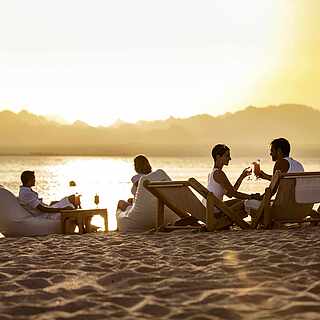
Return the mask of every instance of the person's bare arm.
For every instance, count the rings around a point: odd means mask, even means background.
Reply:
[[[245,168],[239,177],[234,185],[234,189],[237,191],[239,188],[241,184],[245,177],[246,177],[251,174],[251,170],[250,169],[249,171],[250,167],[246,167],[248,168]]]
[[[51,213],[55,213],[60,212],[61,209],[59,208],[54,208],[41,204],[40,203],[37,207],[37,209],[38,209],[42,212]]]
[[[57,213],[63,210],[70,210],[74,209],[73,207],[69,206],[67,206],[63,208],[55,208],[47,206],[43,204],[39,204],[37,207],[37,210],[38,208],[41,212],[52,213]]]
[[[231,197],[235,197],[235,198],[244,200],[247,199],[260,199],[260,195],[258,194],[248,194],[240,192],[238,192],[230,182],[224,172],[219,170],[214,172],[214,177],[213,175],[214,180],[222,186],[226,191],[226,195],[231,198]]]
[[[287,160],[283,159],[277,161],[276,162],[273,169],[273,174],[278,170],[282,171],[281,172],[281,173],[285,173],[288,172],[289,168],[289,163]],[[272,177],[272,175],[269,175],[264,172],[261,169],[260,173],[259,178],[265,179],[266,180],[271,181]]]
[[[283,159],[276,161],[275,165],[273,169],[273,174],[278,170],[282,173],[287,173],[289,169],[289,162],[287,160]]]
[[[272,175],[266,174],[264,171],[260,170],[260,173],[258,177],[265,180],[271,181],[272,177]]]

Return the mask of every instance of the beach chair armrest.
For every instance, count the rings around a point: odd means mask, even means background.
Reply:
[[[207,198],[209,193],[209,190],[206,188],[194,178],[190,178],[188,181],[191,187],[195,190],[202,196],[205,198]]]

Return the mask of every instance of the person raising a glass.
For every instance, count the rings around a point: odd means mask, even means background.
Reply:
[[[224,144],[218,144],[213,147],[212,152],[212,157],[214,161],[213,167],[211,171],[208,175],[208,190],[214,194],[217,198],[223,201],[224,196],[235,199],[224,201],[224,203],[239,213],[241,217],[246,217],[247,214],[244,208],[244,200],[249,199],[253,199],[257,200],[261,199],[260,193],[250,194],[239,192],[238,190],[242,182],[247,176],[251,174],[251,170],[249,168],[245,168],[233,186],[227,176],[223,170],[223,166],[228,166],[230,161],[231,161],[230,148]]]

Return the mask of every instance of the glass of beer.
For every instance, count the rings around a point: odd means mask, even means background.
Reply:
[[[260,161],[258,158],[257,161],[253,162],[253,171],[256,177],[256,179],[259,179],[260,173],[261,172],[260,165]]]

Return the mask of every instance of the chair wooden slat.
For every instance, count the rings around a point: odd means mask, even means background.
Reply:
[[[231,225],[232,221],[244,229],[250,228],[250,225],[243,220],[232,210],[217,198],[195,179],[192,178],[187,181],[172,181],[154,182],[144,181],[144,187],[159,199],[158,214],[158,226],[160,228],[163,212],[162,204],[169,208],[181,217],[185,217],[188,214],[207,224],[207,229],[211,231],[221,229],[226,226]],[[192,190],[192,189],[198,193],[207,200],[207,207],[204,206]],[[222,212],[219,217],[216,216],[217,208],[219,208]]]
[[[280,174],[276,173],[273,177],[269,187],[267,189],[262,203],[257,212],[257,216],[252,225],[255,229],[262,221],[265,228],[271,227],[274,225],[281,225],[281,224],[289,221],[299,223],[306,221],[306,217],[314,213],[313,212],[312,208],[315,202],[309,203],[297,203],[295,198],[296,180],[299,179],[311,179],[315,177],[319,179],[320,175],[320,172],[305,172],[301,173],[292,173]],[[275,199],[272,201],[269,193],[272,188],[271,194],[276,191]]]

